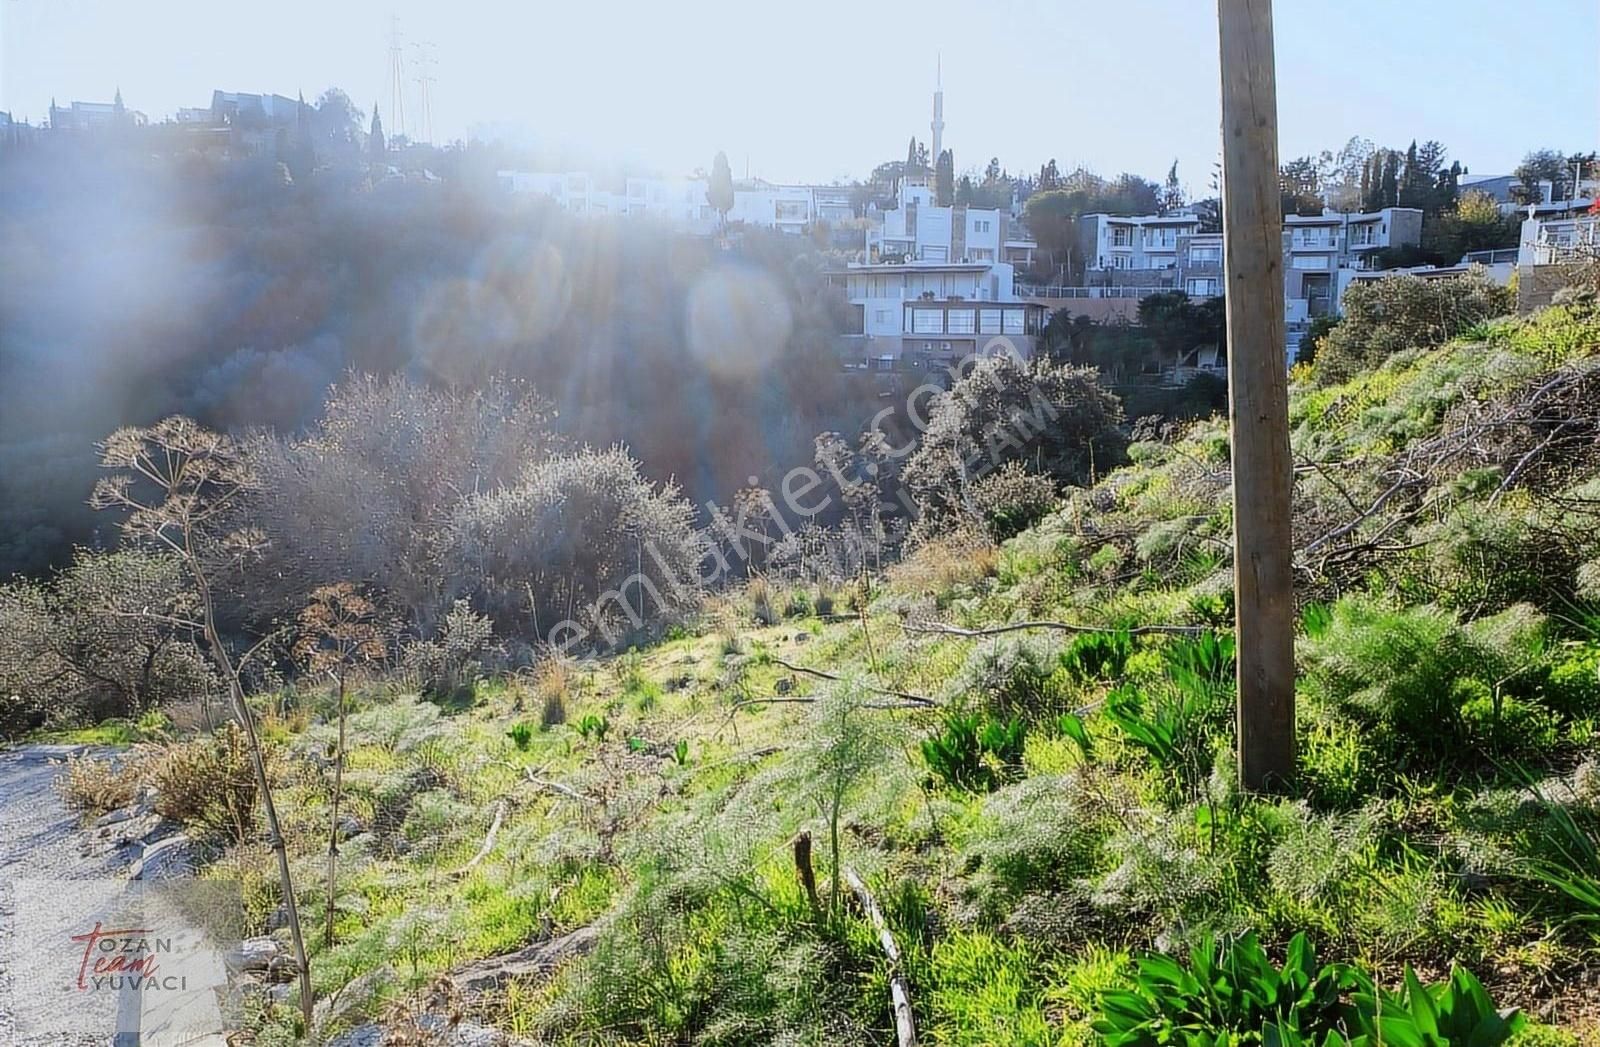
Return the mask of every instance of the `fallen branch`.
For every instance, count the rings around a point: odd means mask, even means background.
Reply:
[[[890,993],[899,1047],[914,1047],[917,1043],[909,991],[901,967],[901,955],[896,942],[875,900],[863,881],[853,869],[847,866],[842,870],[845,881],[852,891],[872,924],[890,964]]]
[[[561,783],[535,776],[532,772],[528,771],[524,775],[530,783],[538,787],[548,789],[583,803],[598,805],[601,801],[571,788]]]
[[[1121,629],[1042,620],[1021,622],[975,629],[969,629],[937,622],[903,622],[903,628],[911,632],[931,633],[963,637],[981,637],[1028,630],[1051,630],[1077,634],[1089,634],[1166,635],[1197,636],[1210,631],[1208,627],[1164,624],[1138,626]]]
[[[793,672],[805,674],[832,681],[838,681],[842,679],[838,674],[815,668],[794,664],[774,655],[769,655],[769,661]],[[932,707],[941,704],[934,699],[924,696],[896,690],[878,687],[868,684],[867,688],[875,693],[888,695],[921,705]]]
[[[474,962],[450,972],[450,977],[464,992],[477,993],[498,988],[510,980],[547,976],[569,958],[585,955],[592,950],[599,936],[599,926],[591,924],[550,940],[533,944],[515,952]]]
[[[730,715],[742,707],[771,704],[815,704],[823,700],[821,696],[807,695],[805,696],[781,696],[759,697],[742,699],[729,706]],[[902,710],[925,709],[939,705],[930,699],[922,699],[915,701],[878,702],[863,702],[859,707],[877,710]]]
[[[731,763],[747,760],[760,760],[784,750],[785,746],[772,745],[736,753],[714,760],[697,764],[698,768],[702,770],[722,766]]]
[[[463,877],[483,861],[491,851],[501,828],[506,812],[507,806],[506,801],[502,800],[497,803],[494,817],[483,844],[475,856],[467,863],[452,873],[451,878],[458,878]]]

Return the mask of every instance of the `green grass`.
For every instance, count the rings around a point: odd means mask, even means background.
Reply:
[[[1399,549],[1317,593],[1326,606],[1300,622],[1299,780],[1289,797],[1244,797],[1234,785],[1231,662],[1220,646],[1153,635],[942,637],[902,627],[933,609],[967,627],[1044,618],[1108,628],[1171,622],[1227,631],[1232,613],[1226,431],[1207,421],[1169,444],[1140,446],[1138,461],[1001,546],[989,566],[910,563],[874,585],[867,622],[807,616],[754,628],[743,594],[662,643],[566,670],[560,681],[567,722],[539,730],[538,677],[482,682],[454,709],[377,689],[354,698],[346,802],[372,835],[342,867],[337,945],[314,960],[319,993],[387,962],[408,987],[452,966],[595,923],[604,929],[593,955],[488,1002],[492,1016],[518,1034],[572,1043],[888,1042],[888,965],[860,912],[814,913],[793,863],[795,833],[811,833],[813,868],[826,905],[830,878],[824,796],[828,723],[807,704],[735,704],[758,697],[830,694],[829,682],[780,666],[779,659],[935,699],[983,725],[1018,720],[1018,734],[970,740],[940,711],[871,710],[874,759],[851,769],[839,816],[842,858],[870,881],[900,944],[923,1041],[932,1045],[1085,1044],[1104,993],[1130,985],[1132,956],[1253,930],[1275,963],[1302,930],[1326,960],[1365,964],[1393,992],[1405,963],[1439,975],[1465,962],[1510,1002],[1570,1007],[1560,991],[1600,956],[1591,921],[1593,798],[1530,793],[1517,761],[1538,781],[1565,780],[1594,749],[1600,702],[1596,647],[1551,585],[1517,583],[1537,608],[1507,608],[1504,571],[1484,566],[1488,542],[1462,525],[1427,550],[1409,545],[1452,516],[1443,510],[1387,536]],[[1595,350],[1600,320],[1566,309],[1491,324],[1453,347],[1403,355],[1338,387],[1294,390],[1295,449],[1322,462],[1350,461],[1344,495],[1369,505],[1374,463],[1438,432],[1456,408]],[[306,756],[330,744],[326,712],[297,708],[267,725],[287,761],[282,806],[298,866],[317,870],[327,806],[327,775]],[[1442,483],[1451,509],[1562,529],[1582,560],[1600,560],[1594,527],[1541,512],[1522,492],[1489,503],[1497,485],[1465,470]],[[270,855],[258,847],[241,856],[255,914],[270,912]],[[1299,490],[1332,513],[1350,512],[1333,485],[1305,473]],[[810,616],[818,591],[774,591],[780,613]],[[501,804],[507,812],[493,847],[465,874]],[[1509,550],[1529,571],[1553,569],[1517,541]],[[301,879],[313,918],[323,904],[315,879]],[[1522,1035],[1538,1046],[1565,1044],[1555,1032]]]

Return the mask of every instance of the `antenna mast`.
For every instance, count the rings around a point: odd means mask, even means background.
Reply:
[[[431,85],[437,80],[432,71],[435,66],[434,51],[435,45],[431,42],[420,42],[415,44],[414,65],[418,73],[414,78],[418,86],[418,140],[424,143],[432,144],[434,131],[432,118],[431,99]]]
[[[398,16],[391,15],[390,23],[389,62],[389,76],[391,91],[391,118],[394,122],[392,132],[406,135],[406,128],[404,102],[404,62]]]

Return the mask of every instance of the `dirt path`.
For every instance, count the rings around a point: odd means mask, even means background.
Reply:
[[[55,762],[84,751],[86,747],[38,745],[0,752],[0,1043],[12,1047],[101,1045],[106,1041],[88,1038],[68,1042],[52,1036],[48,1041],[22,1039],[16,1034],[10,1005],[12,968],[17,952],[13,947],[14,881],[28,878],[85,879],[117,874],[123,864],[110,854],[93,855],[87,847],[87,837],[79,831],[79,818],[66,808],[52,784],[61,767]]]

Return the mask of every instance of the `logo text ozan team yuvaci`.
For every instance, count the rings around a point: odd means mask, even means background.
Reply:
[[[97,920],[92,929],[84,933],[70,936],[72,943],[82,943],[82,955],[76,985],[80,991],[103,990],[155,990],[181,991],[187,989],[187,977],[180,975],[159,976],[161,954],[174,952],[171,939],[152,937],[154,932],[145,928],[107,929]]]

